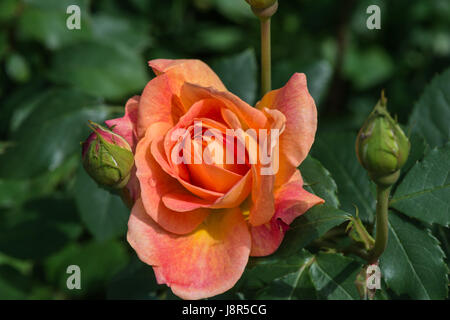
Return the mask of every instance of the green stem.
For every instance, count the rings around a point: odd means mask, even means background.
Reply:
[[[382,254],[386,248],[388,239],[388,209],[389,197],[391,186],[377,185],[377,194],[376,217],[376,232],[375,243],[370,255],[369,263],[375,263],[379,258]]]
[[[261,27],[261,87],[262,95],[264,95],[270,91],[271,91],[271,25],[271,21],[270,17],[260,17]]]

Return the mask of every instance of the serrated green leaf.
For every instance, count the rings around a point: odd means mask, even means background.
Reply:
[[[277,251],[276,254],[280,256],[287,256],[295,252],[296,252],[324,234],[332,228],[339,225],[348,220],[349,214],[341,210],[325,205],[317,205],[295,220],[290,226],[280,247]]]
[[[245,284],[245,289],[259,289],[254,298],[261,299],[281,299],[285,300],[300,299],[316,299],[316,293],[311,281],[309,274],[308,269],[314,259],[313,255],[304,249],[286,258],[280,258],[276,256],[270,256],[266,258],[254,258],[253,263],[254,267],[248,270],[246,274],[247,281]]]
[[[356,157],[355,148],[356,133],[327,133],[321,135],[316,139],[312,149],[312,155],[317,159],[331,172],[338,187],[338,196],[343,210],[349,212],[355,212],[354,204],[358,207],[361,220],[367,222],[372,222],[374,218],[375,202],[375,198],[371,189],[371,183],[365,170],[359,163]]]
[[[426,88],[419,100],[415,105],[409,121],[409,125],[413,132],[417,133],[423,136],[430,147],[442,146],[450,140],[450,129],[449,125],[450,121],[450,69],[447,70],[441,74],[436,76]]]
[[[404,177],[407,172],[419,161],[423,159],[428,150],[428,147],[423,137],[416,133],[414,133],[408,137],[410,142],[411,147],[409,155],[407,160],[405,164],[401,170],[402,177]],[[406,130],[403,131],[406,132]]]
[[[339,208],[339,200],[337,196],[337,186],[330,173],[327,169],[323,167],[321,163],[317,160],[310,156],[308,156],[302,163],[299,168],[303,178],[305,185],[305,189],[315,194],[325,200],[325,204],[332,207]]]
[[[287,294],[287,296],[291,295],[291,299],[310,298],[316,297],[312,286],[308,286],[308,277],[303,274],[304,270],[301,270],[298,287],[291,287],[290,292],[287,287],[289,282],[294,283],[296,277],[291,274],[299,272],[303,264],[308,262],[311,255],[303,248],[313,240],[318,238],[334,227],[348,220],[349,214],[335,208],[324,205],[319,205],[314,207],[297,219],[291,224],[279,249],[273,254],[266,257],[251,258],[247,269],[242,280],[236,286],[243,290],[246,298],[267,298],[269,294],[274,298],[278,299]],[[276,279],[280,279],[272,287],[263,289],[270,283]],[[277,294],[278,287],[280,291]]]
[[[108,191],[103,189],[96,184],[93,179],[89,177],[81,165],[77,172],[76,180],[73,192],[74,192],[76,202],[82,220],[97,240],[101,241],[115,237],[120,235],[124,235],[127,229],[127,221],[130,213],[119,196],[112,194]]]
[[[320,298],[330,300],[359,300],[360,298],[355,283],[356,277],[362,266],[351,259],[338,254],[324,253],[320,253],[315,256],[314,261],[309,269],[311,278]]]
[[[431,224],[437,223],[448,227],[450,220],[450,143],[441,148],[434,149],[420,162],[419,162],[411,169],[397,188],[389,205],[409,216]]]
[[[412,221],[393,212],[389,212],[389,238],[387,247],[380,259],[380,265],[382,276],[385,280],[386,284],[399,295],[407,294],[414,299],[446,299],[448,292],[448,284],[447,269],[444,259],[444,254],[441,249],[437,240],[431,235],[430,231],[417,225]]]
[[[248,49],[239,54],[217,60],[212,63],[212,67],[226,86],[229,91],[235,94],[251,105],[253,105],[255,101],[257,93],[257,66],[255,54],[252,49]]]

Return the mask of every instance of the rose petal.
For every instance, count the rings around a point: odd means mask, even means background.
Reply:
[[[306,157],[313,143],[317,125],[317,110],[313,99],[308,91],[305,74],[295,73],[283,88],[269,92],[263,98],[257,105],[258,109],[262,110],[265,108],[276,109],[282,112],[286,118],[286,123],[284,132],[280,137],[280,167],[276,179],[276,185],[279,186],[286,182],[296,169]]]
[[[232,288],[241,276],[247,263],[249,255],[251,242],[249,231],[240,210],[236,208],[210,214],[204,223],[193,232],[187,235],[180,236],[169,233],[160,228],[145,212],[142,202],[138,201],[133,208],[129,221],[127,239],[142,261],[153,266],[158,283],[164,283],[171,287],[174,294],[184,299],[199,299],[213,296],[224,292]]]
[[[181,212],[187,212],[195,210],[201,208],[206,208],[210,207],[212,202],[210,201],[199,198],[187,192],[169,192],[162,196],[162,200],[165,206],[170,209],[174,211]]]
[[[193,185],[190,181],[186,179],[186,174],[189,174],[178,170],[182,167],[182,163],[177,169],[176,165],[169,164],[164,151],[164,145],[163,136],[162,136],[152,141],[151,148],[151,152],[155,160],[165,172],[173,178],[177,180],[184,188],[201,198],[207,200],[211,203],[215,201],[224,195],[221,193],[210,190],[205,189],[198,186]]]
[[[210,208],[230,208],[238,206],[246,199],[249,194],[251,190],[252,182],[252,173],[250,169],[245,176],[241,178],[241,180],[237,183],[224,195],[216,200],[214,204]]]
[[[275,194],[275,213],[270,222],[257,227],[251,227],[252,241],[252,247],[251,256],[265,256],[271,254],[278,248],[281,243],[285,233],[293,220],[304,213],[312,207],[318,204],[324,203],[324,200],[310,193],[303,189],[303,182],[299,171],[297,170],[287,184],[278,189]]]
[[[188,108],[198,101],[204,99],[213,99],[221,101],[223,104],[239,118],[244,130],[248,128],[263,128],[267,120],[263,112],[257,109],[252,107],[230,92],[220,91],[213,88],[206,88],[190,83],[185,83],[181,89],[180,98],[184,106]]]
[[[156,75],[166,74],[175,81],[181,83],[187,82],[199,85],[205,87],[213,87],[218,90],[222,91],[226,91],[226,88],[220,79],[209,66],[200,60],[190,59],[171,60],[165,59],[157,59],[149,61],[149,66],[152,68]]]
[[[238,117],[230,110],[226,108],[222,108],[221,110],[222,116],[226,123],[228,124],[229,128],[236,129],[242,128],[242,126]]]
[[[184,213],[176,212],[167,208],[162,201],[162,196],[170,191],[176,190],[180,187],[177,181],[163,171],[150,152],[150,143],[154,137],[151,136],[152,131],[148,130],[146,136],[140,140],[136,148],[135,161],[137,170],[136,175],[140,183],[141,193],[141,198],[146,211],[149,216],[165,229],[173,233],[182,234],[188,233],[192,231],[202,222],[209,212],[205,209],[200,209]]]
[[[125,108],[125,115],[121,118],[106,120],[105,122],[110,128],[113,127],[112,131],[118,134],[124,138],[128,143],[133,151],[135,147],[137,142],[137,129],[138,109],[140,98],[140,96],[134,96],[127,101]]]
[[[251,193],[252,201],[252,205],[250,209],[249,220],[250,224],[256,227],[264,224],[270,221],[273,216],[275,212],[274,198],[273,194],[274,184],[274,175],[261,175],[261,165],[253,165],[252,168],[253,179],[252,194]]]
[[[196,102],[188,111],[188,112],[181,117],[178,122],[166,135],[164,143],[164,147],[169,163],[171,162],[171,153],[174,146],[178,141],[182,134],[187,134],[186,130],[190,127],[194,125],[197,119],[206,118],[210,119],[217,122],[221,123],[223,120],[221,116],[220,109],[223,105],[221,102],[213,99],[203,99]]]
[[[130,174],[130,178],[126,186],[127,190],[128,190],[128,194],[132,200],[133,204],[140,196],[140,185],[136,175],[136,168],[134,165],[133,167]]]
[[[139,103],[137,129],[138,139],[144,136],[148,127],[154,123],[159,122],[167,122],[172,126],[179,117],[179,114],[184,112],[179,108],[183,108],[182,104],[174,93],[175,89],[170,79],[167,75],[163,74],[149,81],[143,91]]]
[[[203,152],[202,141],[196,140],[191,140],[189,136],[186,143],[191,143],[192,147],[191,149],[194,154],[192,158],[194,161],[186,165],[190,173],[191,181],[193,184],[204,188],[205,189],[217,192],[224,193],[233,187],[243,176],[232,172],[214,164],[214,159],[208,159],[204,156],[208,151]],[[222,152],[225,152],[222,146],[218,145]],[[219,155],[221,161],[223,160],[223,156]]]
[[[265,108],[264,111],[267,117],[266,129],[269,129],[264,136],[260,131],[258,136],[259,146],[259,157],[258,162],[252,166],[253,179],[252,196],[252,204],[249,215],[249,221],[252,226],[257,226],[262,225],[270,221],[275,212],[274,196],[275,172],[276,174],[279,166],[279,137],[272,142],[272,135],[277,138],[282,133],[285,127],[286,119],[284,115],[278,110],[272,110]],[[278,130],[277,134],[272,130]]]

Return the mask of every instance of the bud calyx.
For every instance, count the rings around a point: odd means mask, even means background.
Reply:
[[[410,148],[410,144],[408,139],[396,121],[392,118],[387,110],[387,101],[382,92],[382,96],[360,130],[357,137],[356,144],[356,151],[358,159],[361,164],[368,172],[370,177],[376,184],[391,185],[398,179],[399,174],[399,170],[405,163],[408,157]]]
[[[276,0],[245,0],[251,7],[251,8],[255,15],[262,19],[266,19],[271,17],[277,11],[278,7],[278,1]]]

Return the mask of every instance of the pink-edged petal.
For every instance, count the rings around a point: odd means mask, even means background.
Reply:
[[[305,74],[295,73],[283,88],[269,92],[263,98],[257,105],[258,109],[262,110],[265,108],[276,109],[282,112],[286,118],[286,123],[284,132],[280,137],[280,167],[276,179],[276,185],[279,186],[286,182],[296,169],[306,157],[313,143],[317,125],[317,112],[315,103],[308,91],[306,78]]]
[[[167,59],[157,59],[149,61],[149,66],[152,68],[156,75],[166,74],[175,81],[179,82],[181,84],[185,82],[190,82],[205,87],[213,87],[221,91],[226,91],[225,87],[220,79],[209,66],[200,60],[190,59],[171,60]]]
[[[163,74],[163,75],[156,77],[148,82],[142,93],[139,104],[138,112],[137,131],[138,139],[144,136],[148,127],[149,127],[154,123],[161,122],[165,122],[172,126],[174,123],[174,117],[178,117],[179,109],[174,107],[180,105],[176,103],[177,99],[170,78]]]
[[[140,185],[136,175],[136,168],[134,165],[133,167],[130,174],[130,178],[126,186],[127,190],[128,190],[128,194],[133,203],[140,197]]]
[[[140,140],[136,148],[135,161],[137,170],[136,175],[140,183],[141,193],[141,198],[147,214],[163,228],[173,233],[182,234],[188,233],[192,231],[202,222],[209,212],[207,209],[200,209],[189,212],[176,212],[167,208],[162,201],[162,196],[169,192],[180,188],[178,181],[163,171],[150,152],[150,143],[154,137],[151,136],[151,130],[149,130],[146,136]]]
[[[202,199],[195,196],[187,192],[170,192],[162,196],[162,200],[165,206],[170,209],[174,211],[181,212],[186,212],[195,210],[201,208],[206,208],[211,207],[211,201]]]
[[[256,257],[260,257],[269,255],[275,252],[278,248],[282,242],[285,233],[288,229],[288,227],[282,220],[273,218],[270,222],[260,226],[256,227],[250,227],[250,229],[252,240],[252,247],[251,251],[250,256]]]
[[[324,200],[310,193],[303,189],[303,182],[299,171],[297,170],[293,175],[287,184],[278,189],[275,194],[275,213],[270,222],[257,227],[251,227],[252,241],[252,247],[251,256],[265,256],[271,254],[278,248],[281,243],[285,233],[294,219],[303,214],[312,207],[318,204],[324,203]]]
[[[125,139],[134,151],[137,141],[137,127],[138,111],[140,96],[134,96],[127,101],[125,108],[125,114],[123,117],[104,121],[111,128],[113,132],[117,133]]]
[[[239,209],[237,208],[226,210],[216,211],[208,216],[204,223],[191,233],[186,235],[175,235],[165,231],[146,214],[142,203],[138,200],[134,206],[128,224],[128,230],[127,239],[142,261],[153,266],[158,283],[168,285],[172,290],[174,294],[184,299],[200,299],[214,296],[222,293],[233,287],[241,276],[248,261],[250,250],[251,240],[247,225]]]

